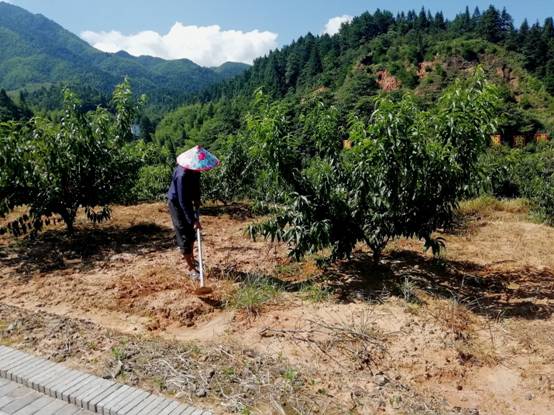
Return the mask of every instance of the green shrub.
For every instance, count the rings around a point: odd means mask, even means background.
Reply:
[[[520,197],[528,199],[534,212],[544,221],[550,223],[554,223],[554,142],[538,145],[530,145],[523,149],[512,149],[504,146],[490,149],[480,160],[481,175],[474,185],[473,195],[479,195],[488,194],[498,198],[515,198]]]
[[[140,202],[162,200],[165,198],[171,179],[172,171],[172,167],[165,164],[158,165],[147,165],[140,168],[138,172],[137,180],[132,191],[133,199]]]

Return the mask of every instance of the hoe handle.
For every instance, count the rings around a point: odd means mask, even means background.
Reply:
[[[197,231],[198,254],[199,258],[199,265],[200,283],[200,287],[203,288],[205,287],[205,279],[204,272],[203,255],[202,236],[201,229],[198,228]]]

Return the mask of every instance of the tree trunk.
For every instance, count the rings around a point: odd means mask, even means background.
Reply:
[[[59,213],[63,220],[66,226],[66,230],[67,234],[71,236],[72,235],[74,234],[74,224],[76,216],[77,210],[78,209],[62,209]]]
[[[372,255],[373,260],[373,264],[374,266],[378,266],[381,258],[382,252],[382,248],[372,248],[373,252],[373,257]]]

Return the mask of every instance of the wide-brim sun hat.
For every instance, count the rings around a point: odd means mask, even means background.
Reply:
[[[193,171],[202,172],[210,170],[220,165],[221,164],[220,160],[203,147],[201,146],[195,146],[195,147],[179,155],[177,159],[177,164],[186,169]]]

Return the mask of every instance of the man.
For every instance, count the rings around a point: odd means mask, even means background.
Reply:
[[[188,269],[188,275],[193,279],[199,279],[199,274],[195,262],[193,253],[194,243],[196,239],[196,231],[201,228],[199,212],[201,196],[200,185],[200,172],[212,169],[220,164],[219,160],[201,146],[197,146],[192,149],[180,155],[177,160],[177,166],[174,170],[170,187],[167,195],[168,205],[178,244]]]
[[[188,267],[189,276],[193,279],[197,279],[199,275],[194,262],[193,252],[196,230],[202,228],[197,213],[200,206],[200,173],[177,166],[174,171],[170,187],[168,193],[168,204],[171,217],[176,235],[178,245]]]

